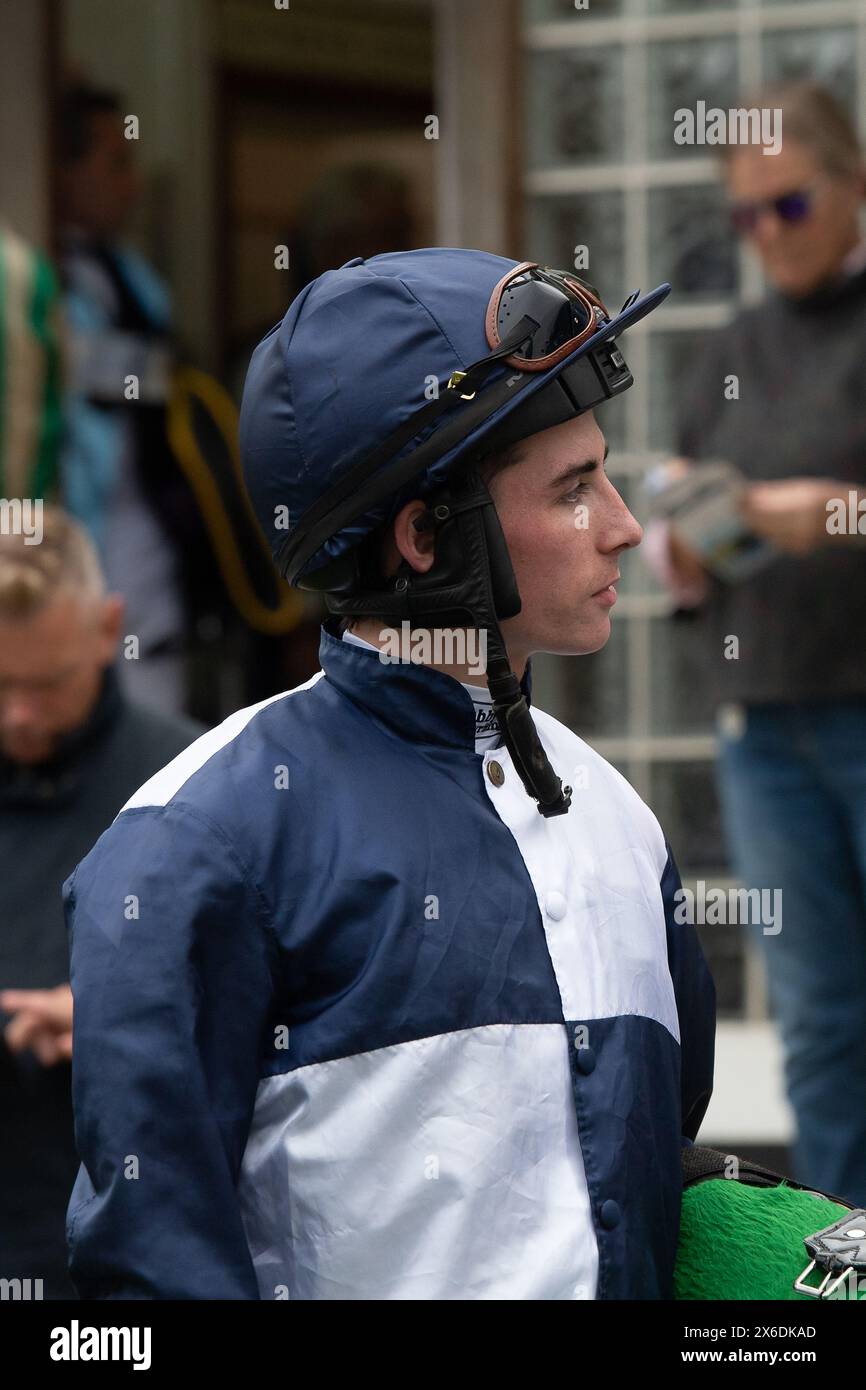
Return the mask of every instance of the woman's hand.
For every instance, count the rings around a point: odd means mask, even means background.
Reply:
[[[783,551],[793,555],[806,555],[827,544],[829,537],[827,503],[833,498],[846,497],[850,485],[833,479],[804,477],[750,484],[745,490],[740,505],[741,514],[751,530]]]

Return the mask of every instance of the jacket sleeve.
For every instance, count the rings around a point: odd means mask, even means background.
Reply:
[[[710,1100],[713,1084],[716,1007],[715,987],[698,936],[683,899],[681,879],[670,847],[666,840],[667,859],[661,881],[661,887],[666,924],[669,967],[676,996],[680,1032],[681,1068],[681,1130],[684,1141],[694,1141]]]
[[[73,1093],[76,1144],[82,1162],[66,1215],[72,1279],[83,1298],[259,1299],[259,1292],[238,1206],[237,1183],[252,1116],[273,995],[273,937],[264,904],[221,829],[192,808],[171,804],[123,811],[63,886],[74,998]]]

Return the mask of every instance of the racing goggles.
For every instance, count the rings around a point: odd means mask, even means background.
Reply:
[[[611,317],[595,287],[575,275],[531,262],[524,262],[513,268],[495,286],[488,305],[485,325],[488,344],[493,349],[499,348],[514,328],[526,315],[537,325],[519,351],[506,357],[505,361],[522,371],[544,371],[559,363],[610,321]]]

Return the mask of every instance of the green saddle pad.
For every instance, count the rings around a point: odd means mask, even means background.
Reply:
[[[734,1179],[708,1178],[683,1189],[681,1226],[674,1280],[675,1299],[698,1300],[814,1300],[794,1290],[793,1285],[810,1261],[802,1240],[840,1219],[850,1208],[821,1195],[789,1186],[783,1181],[777,1186],[755,1186]],[[823,1276],[817,1268],[811,1271],[808,1283],[817,1285]],[[843,1284],[834,1297],[846,1296],[847,1290]],[[861,1302],[866,1296],[866,1288],[858,1297]]]

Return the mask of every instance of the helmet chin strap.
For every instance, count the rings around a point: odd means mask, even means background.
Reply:
[[[326,604],[332,613],[361,617],[378,615],[397,625],[406,619],[415,628],[474,627],[486,635],[486,677],[502,737],[528,795],[537,801],[539,812],[546,817],[567,813],[572,789],[561,782],[544,751],[519,682],[511,668],[499,623],[520,613],[521,601],[507,547],[492,498],[474,463],[454,473],[428,497],[427,529],[432,526],[436,538],[434,563],[426,573],[415,572],[405,561],[384,588],[373,590],[363,585],[360,594],[325,592]]]

